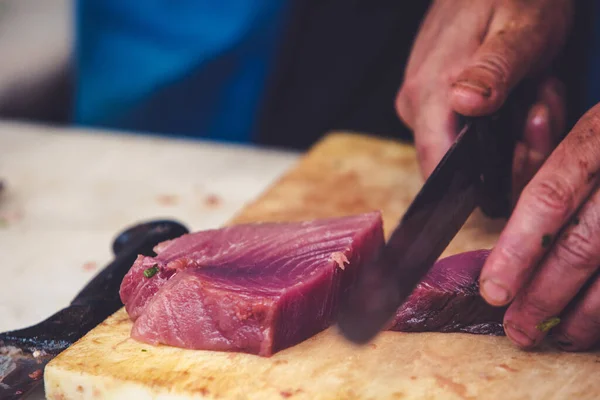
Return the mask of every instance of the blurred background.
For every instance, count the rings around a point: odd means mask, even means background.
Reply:
[[[338,2],[260,0],[255,2],[240,0],[209,2],[152,0],[143,2],[112,0],[0,0],[0,118],[50,124],[64,124],[161,135],[189,137],[299,149],[306,149],[327,131],[339,129],[369,132],[385,136],[408,137],[408,132],[395,114],[394,101],[413,36],[429,2],[403,8],[399,14],[396,1],[382,0],[375,6],[364,1]]]
[[[70,56],[73,45],[73,0],[0,0],[0,96],[0,115],[4,118],[21,118],[63,123],[68,120],[71,88],[67,86],[71,83],[67,78]]]
[[[215,2],[149,0],[145,1],[96,0],[0,0],[0,118],[52,124],[97,127],[115,130],[253,144],[304,150],[330,130],[348,130],[410,140],[410,133],[395,114],[394,102],[414,36],[430,1],[406,3],[395,0],[332,0],[324,2],[317,0],[226,0]],[[600,48],[600,24],[594,24],[594,0],[580,0],[575,26],[556,69],[568,88],[569,122],[573,123],[585,109],[600,100],[600,68],[600,52],[591,50]]]

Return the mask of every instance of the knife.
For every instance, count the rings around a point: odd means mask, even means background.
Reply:
[[[188,232],[187,228],[175,221],[158,220],[143,223],[130,227],[117,236],[113,243],[114,260],[88,283],[79,293],[68,307],[64,308],[37,325],[15,331],[0,333],[0,400],[8,400],[19,399],[32,391],[42,380],[44,368],[49,361],[123,306],[119,296],[119,290],[122,279],[129,270],[138,255],[154,255],[153,249],[158,243],[178,237]]]
[[[476,208],[480,207],[485,214],[492,218],[507,218],[511,210],[510,195],[514,147],[525,122],[524,102],[531,100],[531,94],[520,87],[495,115],[473,118],[460,117],[461,130],[456,140],[422,187],[375,261],[362,268],[353,287],[342,297],[337,324],[343,335],[351,341],[360,344],[368,342],[381,330],[386,328],[399,308],[437,260]]]

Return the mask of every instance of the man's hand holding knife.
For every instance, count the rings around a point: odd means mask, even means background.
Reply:
[[[499,306],[510,304],[504,322],[507,335],[516,344],[525,348],[533,347],[541,341],[550,326],[556,324],[553,335],[564,350],[587,350],[600,339],[600,280],[597,275],[600,262],[600,194],[598,190],[600,163],[600,104],[589,110],[558,145],[565,128],[565,108],[561,84],[545,71],[565,41],[571,23],[574,0],[500,1],[434,1],[422,26],[411,55],[404,82],[397,99],[398,113],[413,130],[421,167],[425,177],[430,174],[456,137],[456,113],[475,117],[493,112],[501,106],[510,90],[524,78],[530,76],[544,76],[537,90],[537,103],[530,108],[521,143],[516,147],[513,173],[516,192],[520,194],[513,213],[485,265],[480,278],[482,296],[491,304]]]
[[[600,104],[589,110],[563,139],[566,115],[562,84],[546,70],[565,42],[571,25],[575,0],[481,0],[438,0],[433,2],[417,36],[397,99],[397,113],[413,131],[420,165],[424,176],[431,177],[407,213],[415,215],[426,208],[423,194],[438,186],[447,198],[469,197],[469,193],[440,184],[442,175],[460,163],[453,161],[461,151],[454,144],[460,129],[459,115],[473,117],[489,115],[501,108],[510,92],[526,78],[535,78],[538,83],[533,104],[529,110],[514,152],[512,186],[518,199],[506,226],[483,268],[480,278],[481,294],[488,303],[497,306],[510,305],[503,320],[507,336],[521,348],[536,347],[552,327],[554,338],[560,347],[569,351],[586,350],[598,343],[600,336],[600,201]],[[397,261],[381,260],[374,270],[400,270],[400,262],[418,272],[426,257],[413,255],[418,253],[416,241],[407,239],[411,217],[406,215],[398,228],[396,244],[393,235],[387,247],[388,254],[412,252],[413,256],[402,255]],[[361,318],[371,313],[364,300],[369,286],[365,284],[359,301],[347,308],[356,312],[342,313],[341,327],[349,337],[356,333],[355,341],[364,341],[375,332],[359,326]],[[397,291],[387,299],[380,292],[373,306],[388,313],[400,296]],[[385,280],[386,272],[362,280],[372,285]],[[458,147],[467,147],[465,134],[461,134]],[[441,196],[433,200],[441,204]]]

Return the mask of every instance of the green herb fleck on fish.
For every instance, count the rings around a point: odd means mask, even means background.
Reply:
[[[549,247],[552,242],[552,235],[548,234],[544,234],[542,238],[542,247],[545,248]]]
[[[535,328],[542,332],[547,332],[554,327],[558,325],[561,321],[559,317],[553,317],[539,323]]]
[[[141,349],[142,352],[146,352],[149,350],[145,349]]]
[[[146,269],[143,273],[146,278],[151,278],[159,272],[159,269],[157,264],[155,264],[150,268]]]

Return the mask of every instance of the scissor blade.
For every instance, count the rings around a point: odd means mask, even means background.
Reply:
[[[371,339],[390,322],[399,307],[406,299],[426,274],[464,224],[478,204],[478,195],[481,182],[478,135],[473,124],[467,123],[461,131],[457,139],[422,188],[410,206],[375,262],[367,265],[362,269],[354,288],[342,302],[338,325],[345,337],[356,343],[364,343]]]

